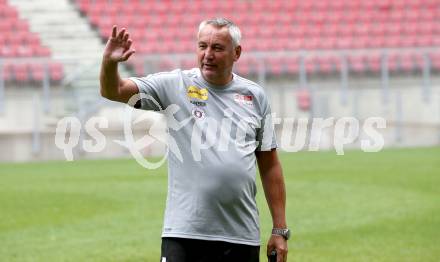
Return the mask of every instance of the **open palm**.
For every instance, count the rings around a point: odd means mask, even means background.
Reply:
[[[124,27],[119,33],[116,24],[112,29],[112,33],[107,42],[104,52],[104,57],[110,61],[115,62],[119,62],[126,61],[135,51],[131,46],[133,41],[129,39],[129,35]]]

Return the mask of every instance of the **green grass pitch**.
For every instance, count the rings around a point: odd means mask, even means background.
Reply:
[[[344,156],[338,156],[333,152],[310,152],[281,154],[288,196],[287,209],[288,223],[294,233],[289,245],[289,261],[440,261],[440,148],[385,150],[379,153],[367,153],[349,150]],[[167,184],[166,167],[152,171],[141,168],[133,159],[125,160],[112,160],[10,164],[0,164],[0,261],[131,261],[159,261],[160,247],[160,236]],[[259,183],[258,199],[262,229],[261,261],[267,261],[264,254],[271,223],[263,192]]]

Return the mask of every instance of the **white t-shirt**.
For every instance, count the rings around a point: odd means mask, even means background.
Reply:
[[[272,121],[270,117],[271,112],[268,100],[262,88],[254,82],[233,74],[233,80],[225,86],[215,86],[204,80],[198,68],[188,70],[177,70],[149,75],[141,78],[130,78],[138,87],[140,93],[150,96],[141,100],[141,109],[160,111],[166,115],[168,124],[170,154],[168,161],[168,192],[162,237],[177,237],[195,239],[223,241],[251,245],[260,245],[259,220],[255,197],[256,193],[256,150],[267,151],[277,147]]]

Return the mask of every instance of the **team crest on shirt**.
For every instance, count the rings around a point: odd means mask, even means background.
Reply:
[[[253,96],[251,95],[244,95],[240,94],[236,93],[238,94],[234,94],[234,101],[239,104],[243,105],[247,105],[252,106],[253,104]]]
[[[194,118],[202,120],[205,118],[205,114],[204,110],[198,107],[194,107],[192,110],[192,114]]]
[[[205,88],[201,88],[194,86],[189,86],[187,89],[187,96],[190,98],[195,98],[197,99],[206,101],[208,98],[208,90]]]

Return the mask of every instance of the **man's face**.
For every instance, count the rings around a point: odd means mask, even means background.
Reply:
[[[202,28],[198,37],[198,61],[199,67],[204,78],[209,82],[216,85],[225,85],[231,80],[233,63],[237,61],[241,52],[241,47],[239,46],[234,48],[231,37],[226,26],[221,28],[210,25],[207,25]]]

